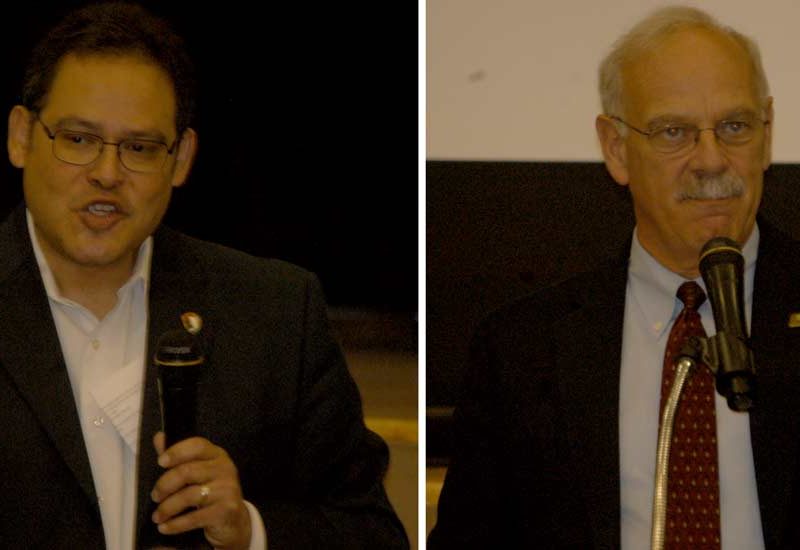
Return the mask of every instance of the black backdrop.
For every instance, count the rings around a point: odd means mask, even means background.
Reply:
[[[187,185],[177,190],[165,222],[189,234],[242,249],[256,255],[282,258],[314,271],[321,277],[330,305],[412,314],[417,308],[417,12],[416,3],[382,4],[323,3],[187,2],[146,1],[141,3],[168,19],[185,39],[199,70],[199,107],[196,126],[200,136],[199,158]],[[5,7],[0,30],[0,112],[17,103],[24,62],[36,38],[67,11],[86,2],[49,0]],[[0,214],[2,218],[21,198],[20,174],[4,160],[0,172]]]

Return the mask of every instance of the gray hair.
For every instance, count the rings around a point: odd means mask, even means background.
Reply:
[[[599,90],[604,114],[611,116],[623,116],[623,67],[654,50],[668,37],[679,31],[690,29],[704,29],[730,37],[747,52],[755,77],[756,92],[763,107],[770,92],[764,71],[758,46],[753,40],[729,27],[722,25],[715,19],[699,9],[682,6],[660,8],[634,26],[630,31],[615,42],[610,53],[604,58],[599,68]]]

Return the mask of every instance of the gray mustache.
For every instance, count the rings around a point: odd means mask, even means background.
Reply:
[[[744,180],[738,175],[731,173],[703,176],[694,178],[690,183],[678,192],[678,200],[716,200],[739,197],[744,193],[745,187]]]

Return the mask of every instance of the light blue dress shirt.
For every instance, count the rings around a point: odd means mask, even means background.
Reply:
[[[685,281],[683,277],[664,268],[641,246],[635,230],[632,242],[626,294],[621,365],[620,396],[621,537],[623,550],[639,550],[649,548],[650,544],[659,413],[661,374],[666,342],[673,322],[683,306],[676,296],[677,288]],[[748,414],[730,411],[723,397],[716,395],[716,402],[720,487],[721,537],[723,550],[758,550],[764,547],[755,476]],[[749,327],[752,307],[753,284],[759,237],[757,225],[742,250],[745,260],[744,287],[746,318]],[[699,310],[707,334],[712,337],[716,332],[710,303],[707,299]],[[701,277],[695,281],[706,290]]]

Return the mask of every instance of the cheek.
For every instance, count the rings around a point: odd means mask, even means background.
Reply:
[[[748,178],[754,182],[759,182],[763,179],[764,167],[764,156],[759,155],[747,161],[742,170],[744,177]]]
[[[732,162],[733,169],[745,182],[745,193],[755,200],[760,200],[763,184],[764,171],[761,164],[763,159],[760,155],[754,155],[753,157],[747,158]]]
[[[171,197],[172,187],[166,182],[161,181],[156,184],[147,187],[147,192],[139,196],[141,200],[140,207],[143,211],[142,213],[148,218],[153,221],[152,223],[157,224],[163,216],[168,206]]]
[[[54,208],[59,204],[67,186],[62,180],[63,176],[59,177],[59,174],[52,170],[42,163],[30,163],[24,168],[23,179],[23,189],[26,202],[30,207],[39,206],[50,209]]]
[[[674,204],[675,193],[680,189],[683,172],[681,164],[660,162],[649,159],[642,159],[635,172],[631,177],[631,191],[635,200],[639,201],[650,210],[662,210],[671,209]]]

